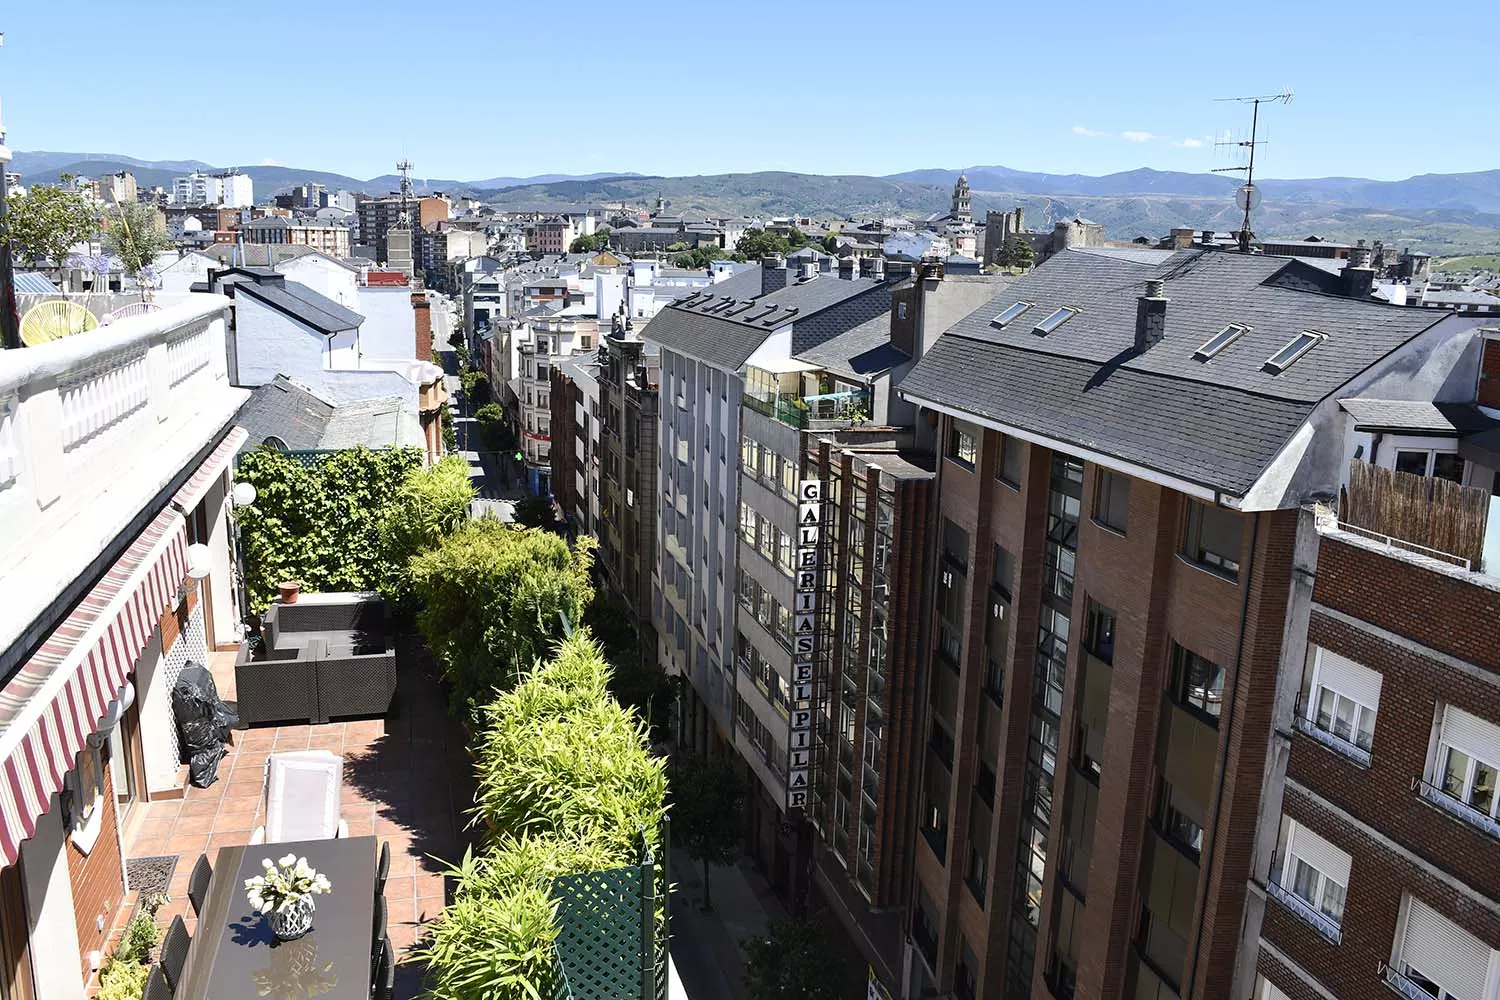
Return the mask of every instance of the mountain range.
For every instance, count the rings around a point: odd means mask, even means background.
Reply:
[[[1078,215],[1101,222],[1111,238],[1155,237],[1178,225],[1226,230],[1238,227],[1242,217],[1232,198],[1241,181],[1235,176],[1140,169],[1099,176],[1022,171],[998,165],[978,165],[962,169],[924,169],[883,176],[765,172],[669,177],[622,173],[467,179],[414,178],[417,190],[470,194],[503,208],[549,208],[585,204],[647,206],[664,197],[675,212],[759,216],[797,214],[828,218],[876,215],[928,216],[947,212],[953,184],[961,172],[968,176],[976,220],[988,210],[1023,206],[1033,228]],[[1346,177],[1258,180],[1263,199],[1253,218],[1257,232],[1284,237],[1318,236],[1343,240],[1364,238],[1411,246],[1441,256],[1500,251],[1500,170],[1453,174],[1427,174],[1392,182]],[[130,169],[142,185],[170,184],[171,178],[193,169],[218,169],[196,160],[151,161],[118,154],[17,151],[12,167],[27,182],[51,182],[64,173],[97,175]],[[336,173],[271,165],[248,165],[237,168],[253,178],[258,199],[307,181],[369,194],[387,193],[400,183],[394,173],[363,180]]]

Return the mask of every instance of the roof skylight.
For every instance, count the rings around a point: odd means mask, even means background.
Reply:
[[[992,324],[1001,329],[1017,318],[1033,306],[1032,302],[1018,301],[1008,307],[992,319]]]
[[[1300,333],[1290,342],[1270,357],[1265,364],[1265,368],[1273,374],[1281,374],[1319,343],[1326,339],[1327,335],[1316,331],[1305,331]]]
[[[1078,313],[1080,309],[1070,306],[1065,306],[1057,309],[1040,321],[1034,328],[1034,332],[1044,336],[1054,331],[1069,319]]]
[[[1226,326],[1208,341],[1195,351],[1194,357],[1202,361],[1206,361],[1214,357],[1250,329],[1247,325],[1234,323]]]

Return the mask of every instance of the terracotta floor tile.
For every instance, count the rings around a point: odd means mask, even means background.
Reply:
[[[225,800],[217,815],[216,825],[221,826],[230,823],[248,822],[254,819],[260,811],[261,802],[258,797],[238,797]]]
[[[414,876],[413,896],[417,898],[442,898],[445,893],[445,878],[440,872],[423,871]]]
[[[415,879],[410,874],[397,877],[388,877],[385,890],[385,895],[388,900],[408,900],[414,898]],[[393,868],[395,859],[393,858]]]
[[[179,811],[179,819],[195,819],[203,817],[213,817],[219,810],[222,799],[218,796],[205,796],[189,799],[184,801]]]
[[[261,777],[258,773],[252,777],[248,776],[243,778],[237,776],[231,779],[225,789],[224,796],[225,800],[240,798],[257,798],[261,795],[264,783]]]

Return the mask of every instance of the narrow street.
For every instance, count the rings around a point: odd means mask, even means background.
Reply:
[[[474,406],[465,396],[459,375],[458,354],[448,342],[446,316],[445,321],[434,326],[434,350],[445,373],[459,454],[469,463],[471,480],[476,490],[473,512],[475,517],[490,514],[506,522],[514,520],[514,503],[525,495],[516,477],[507,470],[502,456],[484,449],[473,414]],[[438,340],[438,325],[446,329]],[[434,310],[435,315],[445,310]]]

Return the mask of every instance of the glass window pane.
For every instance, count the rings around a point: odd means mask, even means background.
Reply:
[[[1446,479],[1456,483],[1462,483],[1463,476],[1464,462],[1456,453],[1437,453],[1434,457],[1432,476],[1436,478]]]
[[[1448,748],[1442,780],[1443,791],[1451,796],[1462,799],[1471,759],[1465,754],[1453,748]]]
[[[1312,905],[1318,905],[1318,882],[1320,877],[1318,871],[1299,858],[1294,858],[1292,883],[1289,887],[1296,895]]]
[[[1468,803],[1474,808],[1488,815],[1494,814],[1497,772],[1495,767],[1477,759],[1474,764],[1472,787]]]
[[[1336,703],[1333,726],[1333,732],[1341,738],[1352,742],[1353,730],[1354,703],[1347,698],[1339,697]]]
[[[1395,462],[1396,471],[1422,476],[1427,476],[1427,465],[1429,453],[1425,451],[1404,451],[1397,451]]]
[[[1326,688],[1320,688],[1317,706],[1316,725],[1324,731],[1331,731],[1334,708],[1337,697],[1336,693]]]

